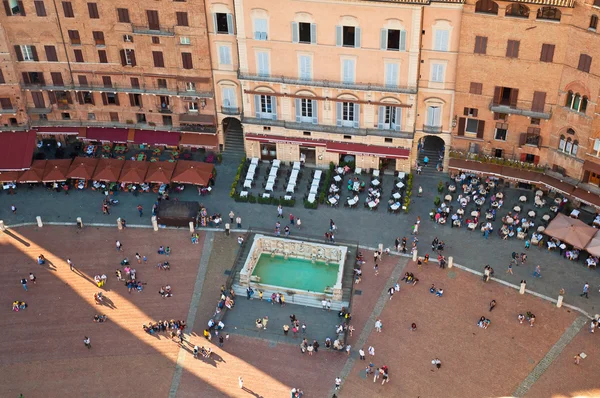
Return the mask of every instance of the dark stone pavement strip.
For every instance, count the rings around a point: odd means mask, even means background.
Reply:
[[[584,316],[579,316],[563,334],[553,347],[547,352],[545,356],[519,386],[518,386],[513,395],[517,397],[524,397],[536,381],[547,371],[550,366],[559,356],[568,344],[576,337],[588,320],[588,318]]]
[[[202,249],[202,253],[196,278],[186,322],[187,325],[194,325],[199,302],[202,294],[203,285],[208,267],[209,259],[212,249],[214,238],[214,233],[208,231],[205,235]],[[183,365],[187,356],[189,355],[189,352],[182,347],[179,352],[169,394],[169,398],[175,398],[180,383],[183,370]]]
[[[387,303],[391,301],[387,290],[390,286],[394,286],[396,282],[400,279],[408,263],[407,259],[403,258],[400,258],[383,288],[379,297],[379,298],[363,328],[353,348],[353,352],[346,362],[341,372],[340,377],[343,383],[350,373],[355,363],[358,356],[358,349],[364,347],[372,331],[373,331],[376,320],[380,315]],[[334,394],[336,390],[332,389],[330,393]],[[367,351],[365,347],[364,349],[365,353]]]

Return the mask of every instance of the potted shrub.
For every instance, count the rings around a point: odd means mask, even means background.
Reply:
[[[436,196],[434,200],[434,204],[437,208],[440,205],[441,201],[441,200],[440,196]]]
[[[444,186],[443,182],[441,181],[439,181],[437,188],[437,189],[440,194],[443,193],[445,187]]]

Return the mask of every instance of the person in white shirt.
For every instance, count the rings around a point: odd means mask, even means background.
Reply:
[[[377,332],[381,332],[382,327],[382,323],[380,319],[377,319],[375,323],[375,327],[377,331]]]
[[[365,353],[363,349],[361,349],[363,348],[359,349],[359,354],[360,360],[365,360]]]

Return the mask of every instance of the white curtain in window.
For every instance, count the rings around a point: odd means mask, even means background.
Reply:
[[[427,109],[427,125],[429,126],[433,126],[437,127],[441,126],[441,107],[437,106],[429,106]]]

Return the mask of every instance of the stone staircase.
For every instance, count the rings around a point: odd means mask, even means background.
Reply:
[[[347,256],[342,281],[342,302],[332,302],[332,310],[341,310],[342,307],[348,307],[351,299],[351,292],[353,281],[353,266],[356,255],[356,247],[348,246]],[[285,289],[274,290],[268,287],[263,287],[257,283],[253,283],[252,286],[261,290],[264,298],[270,297],[272,293],[283,293],[286,297],[286,303],[308,306],[317,308],[321,308],[321,302],[325,295],[319,296],[300,294],[289,295],[285,294]],[[236,266],[236,271],[233,279],[232,286],[236,294],[241,297],[246,297],[246,287],[240,285],[239,271],[243,266],[250,251],[255,233],[250,233],[243,247]]]
[[[423,167],[421,175],[426,176],[436,176],[442,172],[436,171],[436,165],[440,162],[439,157],[439,151],[435,150],[427,149],[423,149],[418,156],[418,161],[420,165],[424,165],[423,159],[424,159],[426,155],[429,159],[429,163],[427,167]]]
[[[236,130],[233,126],[228,128],[227,132],[225,134],[225,142],[223,155],[233,160],[240,159],[245,155],[244,141],[243,136],[243,132],[240,130]]]

